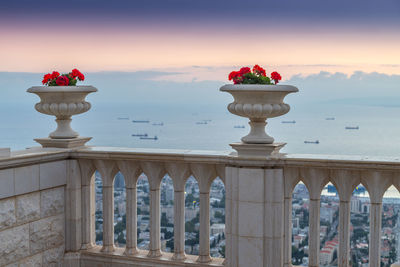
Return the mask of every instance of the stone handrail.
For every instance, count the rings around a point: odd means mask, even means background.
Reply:
[[[20,152],[13,152],[10,157],[0,158],[0,170],[28,167],[39,163],[44,184],[49,183],[45,189],[65,185],[65,218],[66,222],[65,259],[72,266],[80,261],[90,265],[98,261],[111,263],[116,262],[141,266],[225,266],[291,266],[292,227],[291,222],[293,189],[301,180],[308,189],[310,198],[309,237],[309,267],[319,266],[320,241],[320,206],[321,190],[331,181],[338,191],[340,203],[339,210],[339,236],[338,267],[348,267],[350,247],[350,198],[355,187],[362,182],[368,191],[371,203],[370,216],[369,266],[380,266],[381,215],[383,194],[391,184],[400,189],[400,160],[395,158],[373,158],[350,156],[300,155],[289,155],[267,159],[239,159],[228,152],[183,150],[137,149],[102,147],[90,147],[79,149],[31,149]],[[220,177],[226,185],[226,261],[210,258],[209,235],[209,202],[210,186],[215,177]],[[198,257],[184,255],[184,188],[186,180],[191,174],[197,179],[200,191],[200,244]],[[171,177],[174,187],[174,254],[160,252],[160,182],[166,173]],[[148,178],[150,189],[150,244],[147,252],[137,249],[136,222],[136,182],[142,171]],[[114,248],[113,179],[118,170],[124,175],[127,195],[127,241],[125,249]],[[100,172],[103,182],[103,248],[94,246],[94,174],[96,170]],[[49,182],[45,167],[61,161],[65,169],[52,170],[53,175],[58,171],[65,176],[64,181],[53,185]],[[1,200],[14,195],[0,195]]]
[[[186,178],[192,175],[198,180],[201,194],[200,207],[200,255],[196,261],[206,263],[210,261],[209,250],[209,191],[212,180],[218,176],[224,181],[226,188],[226,246],[227,266],[242,266],[240,256],[240,241],[231,242],[237,237],[255,238],[259,235],[265,239],[273,240],[274,253],[263,248],[263,253],[267,255],[262,260],[264,266],[291,266],[291,225],[292,193],[296,184],[301,181],[307,186],[310,196],[309,266],[319,266],[320,199],[322,190],[328,182],[332,182],[338,190],[340,200],[339,243],[339,267],[347,267],[350,249],[350,202],[351,194],[356,186],[361,183],[368,189],[371,200],[370,266],[380,266],[380,239],[382,199],[384,193],[391,184],[400,189],[400,164],[399,159],[346,156],[288,155],[267,160],[253,159],[240,159],[230,156],[228,152],[141,149],[88,148],[71,153],[74,158],[78,158],[82,169],[91,169],[86,176],[90,176],[95,168],[105,177],[104,205],[105,209],[104,220],[112,222],[112,195],[111,178],[119,169],[127,179],[127,198],[129,203],[135,196],[135,184],[138,176],[142,171],[148,175],[151,191],[150,209],[151,213],[151,237],[149,257],[160,257],[159,230],[159,187],[162,177],[168,173],[174,182],[175,196],[175,240],[175,250],[172,259],[182,259],[184,255],[184,197],[183,190]],[[257,217],[255,213],[251,219],[245,219],[241,213],[241,204],[257,203],[256,198],[266,198],[260,207],[265,217]],[[240,225],[236,218],[245,221],[259,218],[258,224],[269,223],[261,228],[261,236],[258,232],[253,236],[241,233]],[[131,228],[127,226],[127,231],[133,233],[127,242],[126,254],[136,254],[136,221],[134,221]],[[104,251],[113,250],[112,224],[105,224]],[[84,245],[93,242],[87,233]],[[237,192],[242,190],[253,196],[246,197]],[[130,216],[135,212],[136,206],[129,206]],[[257,183],[263,192],[251,191],[251,189],[257,189]],[[250,189],[241,188],[246,184]],[[279,215],[284,223],[280,224]],[[243,184],[240,179],[246,179]],[[274,231],[268,236],[270,230]]]

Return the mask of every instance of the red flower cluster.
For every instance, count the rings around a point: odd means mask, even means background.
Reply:
[[[229,75],[229,80],[232,80],[234,84],[272,84],[271,81],[272,79],[276,85],[279,81],[282,79],[279,73],[275,72],[271,72],[271,78],[267,77],[265,69],[259,66],[260,65],[255,65],[252,69],[252,70],[248,67],[243,67],[238,71],[232,71]]]
[[[234,84],[240,84],[243,80],[244,77],[242,76],[248,73],[251,73],[251,69],[248,67],[243,67],[238,71],[232,71],[229,75],[229,80],[233,80]]]
[[[66,86],[70,85],[72,86],[76,85],[77,81],[78,80],[83,81],[85,78],[83,74],[78,70],[77,69],[73,69],[72,71],[66,74],[59,75],[61,74],[57,71],[53,71],[50,75],[50,73],[44,75],[42,82],[44,85],[53,86]]]
[[[279,73],[275,71],[276,72],[272,72],[271,75],[271,79],[275,81],[275,85],[276,84],[282,79],[280,74]]]

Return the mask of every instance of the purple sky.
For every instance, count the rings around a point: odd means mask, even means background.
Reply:
[[[17,23],[22,21],[31,22],[43,22],[76,21],[82,23],[100,23],[101,25],[127,23],[150,22],[155,24],[170,23],[187,23],[192,24],[227,23],[236,26],[245,24],[250,25],[255,22],[263,25],[276,27],[275,22],[293,25],[300,23],[309,24],[317,23],[323,26],[341,24],[396,28],[400,26],[400,2],[396,0],[384,0],[380,1],[372,0],[296,0],[262,1],[248,0],[244,1],[234,0],[164,0],[139,1],[125,0],[77,0],[61,1],[41,0],[37,1],[27,0],[0,1],[0,16],[3,22]]]
[[[42,72],[52,68],[69,68],[77,65],[85,71],[114,70],[169,69],[195,65],[203,66],[224,67],[223,74],[234,66],[258,64],[274,67],[279,65],[340,66],[340,70],[315,67],[310,73],[321,70],[350,72],[356,70],[400,73],[399,61],[400,55],[400,0],[281,0],[277,1],[233,0],[156,0],[149,1],[123,0],[77,0],[61,1],[39,0],[7,0],[0,3],[0,71],[33,71]],[[291,69],[290,74],[304,72],[304,68]]]

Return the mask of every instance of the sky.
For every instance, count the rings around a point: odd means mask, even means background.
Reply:
[[[355,71],[400,74],[400,2],[396,0],[373,1],[369,0],[284,0],[280,1],[232,0],[152,0],[147,1],[125,0],[71,0],[66,2],[48,1],[15,0],[0,2],[0,72],[32,72],[43,73],[55,69],[65,72],[77,66],[82,72],[115,71],[155,71],[177,73],[160,78],[185,81],[202,80],[226,80],[226,74],[239,67],[260,64],[269,71],[278,70],[286,80],[297,74],[308,75],[323,71],[344,73],[350,75]]]

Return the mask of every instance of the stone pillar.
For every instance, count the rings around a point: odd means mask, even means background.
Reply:
[[[284,243],[283,247],[284,251],[284,267],[292,267],[292,196],[295,186],[299,183],[299,179],[298,168],[284,168],[284,179],[285,185],[284,192],[285,190],[284,199],[284,224],[283,222],[284,228]]]
[[[100,172],[102,180],[102,189],[103,197],[102,201],[103,207],[103,246],[101,250],[103,252],[113,252],[115,248],[114,245],[114,178],[118,170],[114,162],[105,160],[95,160],[94,163],[98,171]]]
[[[320,199],[314,199],[310,198],[309,215],[309,267],[319,267],[320,242]]]
[[[183,260],[186,258],[185,253],[185,191],[185,184],[187,179],[190,175],[189,166],[183,163],[166,163],[166,168],[168,173],[173,180],[174,188],[174,253],[172,259],[175,260]]]
[[[350,198],[344,200],[340,199],[339,216],[339,241],[338,266],[341,267],[348,267],[349,263],[350,253]]]
[[[198,181],[200,194],[200,226],[199,233],[200,237],[199,244],[199,256],[196,262],[206,263],[211,261],[210,252],[210,193],[210,189],[212,182],[217,176],[215,165],[207,164],[196,164],[190,164],[192,172]]]
[[[339,238],[338,261],[338,267],[349,267],[350,251],[350,204],[352,193],[354,189],[360,182],[360,173],[356,171],[344,170],[332,170],[330,173],[331,180],[338,192],[340,201],[339,212]]]
[[[103,197],[103,202],[102,200],[103,206],[103,243],[102,252],[113,252],[114,250],[114,194],[114,189],[113,184],[109,185],[103,185],[103,191],[102,189]]]
[[[197,261],[202,263],[206,263],[211,261],[210,252],[210,195],[209,190],[206,192],[200,192],[200,227],[199,231],[200,235],[199,242],[199,256]]]
[[[133,255],[137,254],[137,191],[136,187],[128,188],[127,186],[126,191],[127,200],[126,198],[126,246],[125,255]]]
[[[226,201],[227,205],[226,218],[229,228],[227,232],[227,241],[230,245],[226,249],[227,266],[238,267],[242,266],[251,267],[279,267],[283,266],[283,247],[284,237],[283,233],[284,207],[284,179],[282,169],[265,169],[261,167],[253,167],[235,166],[226,168]]]
[[[150,190],[150,238],[149,251],[148,256],[154,258],[162,256],[161,250],[160,231],[161,231],[160,226],[160,189],[161,181],[165,174],[164,168],[162,164],[154,162],[142,162],[141,165],[143,170],[148,178]]]
[[[362,174],[362,182],[368,191],[370,198],[370,224],[369,257],[369,266],[373,267],[380,266],[381,248],[381,236],[382,202],[384,193],[393,182],[394,180],[395,174],[391,172],[383,171],[364,171]]]
[[[381,240],[381,229],[382,207],[382,203],[371,203],[370,210],[370,231],[369,262],[369,266],[380,266],[380,252],[381,244],[380,246]]]
[[[89,249],[94,245],[95,241],[95,188],[94,183],[95,179],[94,175],[95,169],[91,161],[85,159],[81,159],[77,162],[79,162],[81,182],[81,207],[82,229],[81,231],[82,235],[81,239],[82,239],[81,249]]]
[[[126,186],[126,244],[125,255],[133,255],[137,254],[137,193],[137,189],[136,187],[138,178],[141,172],[140,166],[137,162],[123,161],[118,161],[117,165],[124,177],[125,182]]]

